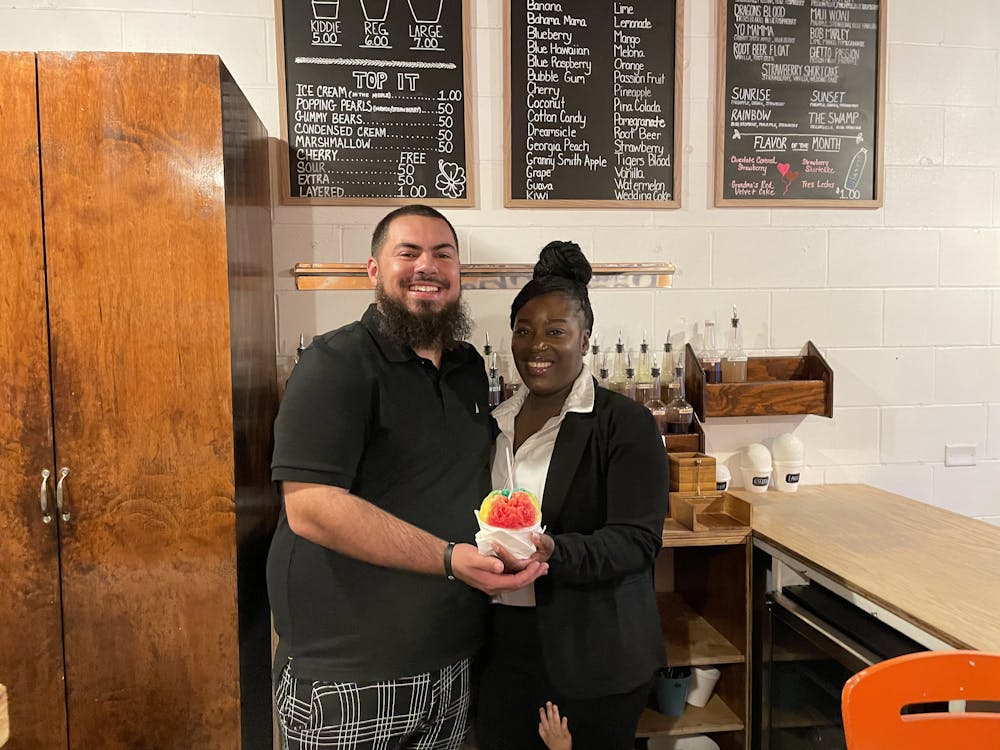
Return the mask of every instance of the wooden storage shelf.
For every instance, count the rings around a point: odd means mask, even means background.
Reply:
[[[674,518],[667,518],[664,523],[662,538],[664,547],[670,548],[718,546],[741,544],[745,543],[750,533],[750,529],[734,527],[695,532],[684,526]]]
[[[750,357],[747,364],[747,382],[710,384],[705,381],[704,373],[690,344],[685,345],[685,380],[686,396],[701,421],[711,417],[761,416],[814,414],[829,417],[833,415],[833,372],[812,341],[808,341],[800,356]]]
[[[698,419],[694,419],[692,422],[691,432],[679,434],[673,433],[664,435],[665,448],[668,454],[680,452],[705,452],[705,434],[702,425]]]
[[[750,617],[748,591],[750,528],[748,524],[693,532],[671,516],[664,523],[662,551],[656,562],[655,580],[658,606],[667,662],[670,667],[717,667],[722,672],[715,693],[704,708],[687,705],[681,718],[668,717],[648,707],[640,719],[637,736],[716,734],[724,750],[746,750],[749,746]],[[738,515],[745,511],[734,507],[741,503],[749,508],[746,502],[732,496],[733,510]],[[714,498],[698,498],[697,502],[716,502],[729,497],[728,493]]]
[[[721,531],[731,529],[745,530],[749,534],[750,527],[751,505],[745,501],[729,493],[707,493],[699,494],[687,492],[670,492],[670,517],[693,531]]]
[[[668,735],[677,736],[745,730],[745,724],[735,712],[717,695],[713,695],[706,706],[702,708],[687,705],[683,715],[677,718],[668,717],[650,708],[645,709],[640,718],[636,736],[646,738],[659,735]]]
[[[746,663],[745,655],[706,620],[689,607],[681,595],[671,592],[658,593],[658,606],[661,622],[661,629],[665,636],[668,665],[672,667],[681,666],[709,666],[731,663]]]

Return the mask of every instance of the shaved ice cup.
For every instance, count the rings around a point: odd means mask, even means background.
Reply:
[[[537,509],[537,501],[532,493],[527,493],[535,504],[538,520],[528,527],[512,528],[494,526],[482,520],[481,509],[474,512],[480,529],[475,538],[479,550],[482,554],[495,555],[493,545],[502,545],[516,559],[523,560],[528,559],[536,550],[536,546],[531,540],[531,533],[544,533],[544,527],[540,525],[541,513]],[[493,491],[487,497],[498,494],[502,491]],[[526,492],[525,490],[517,489],[512,492]],[[503,494],[509,494],[510,490],[503,490]]]
[[[478,511],[474,511],[481,530],[475,534],[475,540],[480,553],[487,555],[495,555],[493,548],[494,544],[503,546],[516,559],[522,560],[527,559],[536,551],[536,546],[531,540],[531,533],[544,533],[544,527],[538,524],[522,529],[510,529],[491,526],[480,519]]]

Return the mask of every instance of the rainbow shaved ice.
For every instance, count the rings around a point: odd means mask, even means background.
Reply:
[[[484,498],[478,514],[481,522],[495,528],[512,529],[522,529],[534,527],[540,523],[541,517],[540,506],[536,496],[532,493],[523,489],[506,490],[493,490]]]

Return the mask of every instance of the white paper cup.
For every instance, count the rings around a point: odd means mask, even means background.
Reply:
[[[693,668],[692,672],[691,685],[687,698],[688,704],[698,707],[703,707],[707,704],[713,693],[721,674],[720,670],[715,668]]]
[[[475,537],[479,553],[486,555],[493,555],[493,544],[501,544],[515,559],[526,560],[537,550],[531,539],[531,533],[544,533],[545,527],[537,524],[531,527],[520,529],[508,529],[492,526],[480,520],[478,511],[474,511],[480,528]]]
[[[745,489],[755,492],[767,492],[770,481],[771,470],[769,466],[766,470],[758,469],[754,469],[743,467],[741,470],[743,478],[743,484]]]
[[[774,483],[776,490],[783,492],[794,492],[798,489],[802,466],[802,462],[795,462],[775,461],[773,465]]]
[[[719,745],[711,738],[706,735],[689,735],[680,737],[666,736],[653,737],[648,740],[648,750],[719,750]]]
[[[716,491],[721,492],[727,491],[732,478],[730,470],[725,464],[720,461],[717,461],[716,466]]]

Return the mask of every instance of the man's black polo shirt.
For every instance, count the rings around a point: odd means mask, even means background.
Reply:
[[[490,489],[489,454],[492,442],[486,377],[481,357],[468,343],[443,354],[440,369],[381,335],[378,310],[372,304],[360,321],[315,338],[293,371],[276,421],[272,479],[339,486],[404,520],[446,540],[472,542],[477,528],[474,512]],[[341,555],[293,534],[282,511],[268,559],[268,589],[280,641],[276,669],[291,655],[294,675],[313,680],[370,682],[434,670],[472,654],[483,641],[487,598],[463,583],[435,577],[378,567]]]

